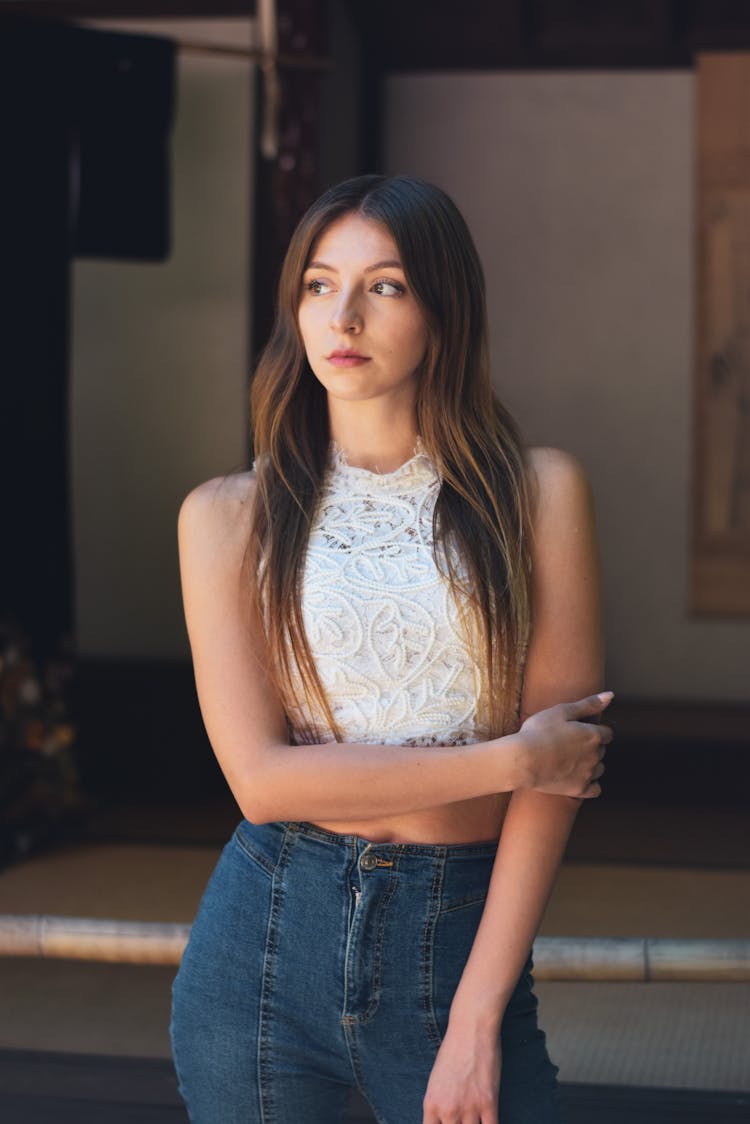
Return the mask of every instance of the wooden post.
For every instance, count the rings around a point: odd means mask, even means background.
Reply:
[[[719,614],[750,614],[750,52],[726,52],[697,55],[696,82],[696,258],[693,531],[691,578],[691,607],[695,612]]]

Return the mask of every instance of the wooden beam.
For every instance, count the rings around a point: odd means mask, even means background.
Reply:
[[[458,6],[451,0],[382,0],[375,6],[364,0],[347,0],[350,12],[385,71],[410,70],[542,69],[593,68],[599,69],[692,68],[696,53],[701,50],[733,50],[750,47],[750,4],[745,0],[694,0],[690,4],[668,0],[514,0],[465,0]]]
[[[25,1],[3,0],[0,10],[3,14],[19,14],[63,19],[76,18],[104,19],[109,18],[197,18],[216,19],[224,17],[248,17],[256,15],[256,0],[179,0],[29,0]]]

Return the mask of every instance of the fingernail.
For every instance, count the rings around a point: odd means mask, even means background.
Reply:
[[[614,692],[610,691],[606,691],[604,692],[598,693],[597,697],[603,702],[610,701],[614,696]]]

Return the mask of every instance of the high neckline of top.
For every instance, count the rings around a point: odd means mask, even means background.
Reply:
[[[433,463],[419,435],[415,444],[413,453],[408,459],[395,469],[385,473],[349,464],[344,450],[331,438],[329,450],[329,465],[338,474],[343,474],[361,481],[372,482],[377,485],[386,485],[392,482],[396,483],[407,477],[424,474],[426,469],[430,476],[435,474]]]

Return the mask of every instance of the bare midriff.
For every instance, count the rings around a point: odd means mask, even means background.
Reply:
[[[386,842],[432,844],[447,844],[496,842],[499,838],[511,793],[502,792],[402,814],[365,820],[325,820],[311,821],[324,830],[341,834],[352,834],[373,842]]]

